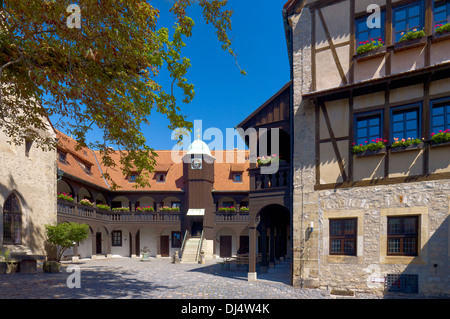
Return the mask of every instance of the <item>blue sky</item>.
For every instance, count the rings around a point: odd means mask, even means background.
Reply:
[[[224,149],[226,144],[225,137],[226,128],[233,128],[289,81],[289,63],[282,16],[282,7],[287,0],[229,0],[228,7],[234,11],[230,36],[233,41],[233,47],[238,56],[238,64],[246,71],[248,75],[241,75],[233,57],[222,49],[216,37],[214,28],[203,20],[199,6],[194,4],[188,11],[188,15],[194,19],[195,23],[192,37],[185,39],[187,45],[183,50],[183,54],[190,59],[192,66],[189,70],[187,76],[188,81],[195,86],[195,98],[190,104],[180,104],[182,114],[188,115],[188,121],[201,120],[203,133],[207,128],[219,128],[223,133],[223,143]],[[149,118],[151,125],[142,128],[149,146],[157,150],[174,148],[175,141],[170,139],[172,131],[167,128],[169,122],[166,118],[155,111]],[[161,26],[172,27],[173,17],[169,10],[173,2],[169,0],[156,0],[151,3],[161,11],[159,22]],[[196,136],[198,132],[193,132],[192,137]],[[211,142],[205,139],[206,144]]]

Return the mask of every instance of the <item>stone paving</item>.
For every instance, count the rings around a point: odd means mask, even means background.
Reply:
[[[159,259],[153,258],[147,262],[143,262],[138,258],[104,258],[106,259],[82,260],[77,263],[64,263],[59,274],[44,273],[38,265],[38,272],[34,274],[0,274],[0,299],[7,299],[180,299],[329,299],[334,297],[325,291],[319,290],[295,288],[287,284],[289,280],[289,263],[285,262],[270,269],[267,274],[258,274],[258,280],[254,282],[247,282],[247,271],[243,269],[236,269],[224,270],[221,264],[211,260],[205,264],[172,264],[170,259],[163,258]],[[77,283],[69,277],[75,273],[67,272],[68,266],[79,266],[81,288],[69,288],[66,282]],[[376,298],[376,296],[364,295],[357,295],[356,298]]]

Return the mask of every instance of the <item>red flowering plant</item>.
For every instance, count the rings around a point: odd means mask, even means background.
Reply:
[[[357,54],[361,54],[375,49],[383,46],[384,44],[384,40],[383,42],[382,38],[378,38],[380,39],[373,39],[361,42],[359,42],[359,46],[357,49]]]
[[[137,213],[138,212],[154,212],[154,208],[151,206],[145,206],[141,207],[142,206],[136,208]]]
[[[450,30],[450,24],[448,23],[446,24],[439,24],[435,25],[435,32],[439,34],[446,33],[444,32],[449,32]]]
[[[445,143],[450,141],[450,129],[445,129],[447,130],[440,130],[439,133],[431,133],[431,139],[432,143],[436,144]]]
[[[379,150],[385,147],[388,140],[380,138],[376,138],[370,141],[372,142],[366,141],[365,140],[365,144],[359,144],[353,143],[353,147],[352,150],[354,154],[355,154],[369,150],[374,151]]]
[[[58,199],[62,199],[68,201],[73,202],[74,200],[72,196],[72,195],[65,193],[58,193],[57,196]]]

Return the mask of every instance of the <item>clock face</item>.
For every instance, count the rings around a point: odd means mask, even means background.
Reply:
[[[191,168],[194,169],[202,169],[202,159],[194,158],[192,159],[191,160]]]

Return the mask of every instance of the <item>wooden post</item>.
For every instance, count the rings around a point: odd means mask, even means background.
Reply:
[[[248,281],[256,281],[257,277],[256,270],[256,229],[255,225],[251,225],[250,227],[249,225],[249,264]]]

